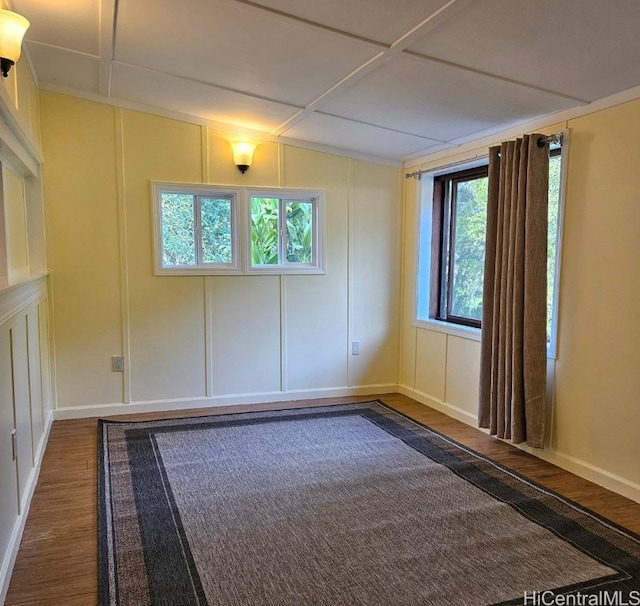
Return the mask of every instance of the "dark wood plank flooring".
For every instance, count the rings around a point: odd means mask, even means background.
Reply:
[[[5,606],[49,605],[54,606],[92,606],[97,604],[97,418],[54,422],[12,577]],[[378,398],[390,406],[508,467],[550,488],[635,532],[640,534],[640,505],[526,453],[399,394],[376,396],[323,399],[250,406],[119,416],[119,420],[141,420],[296,407],[340,403]]]

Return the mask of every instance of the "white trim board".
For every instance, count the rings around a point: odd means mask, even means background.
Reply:
[[[16,518],[4,560],[0,564],[0,604],[3,604],[9,588],[10,580],[17,556],[30,508],[31,501],[36,488],[45,451],[53,421],[53,411],[49,411],[42,436],[40,440],[36,454],[36,460],[28,479],[23,502],[24,506],[23,510]]]
[[[164,412],[254,404],[264,404],[321,398],[356,396],[365,396],[390,393],[400,393],[485,433],[489,432],[478,427],[475,415],[463,409],[439,400],[406,385],[388,384],[374,384],[362,386],[267,392],[206,397],[133,402],[129,404],[119,403],[91,404],[61,407],[53,411],[53,420],[115,416],[127,414],[158,412]],[[640,485],[570,455],[551,449],[533,449],[523,445],[507,443],[583,478],[628,498],[640,503]]]
[[[415,400],[420,403],[425,405],[446,415],[460,421],[477,429],[476,417],[467,411],[448,403],[442,401],[419,390],[403,385],[398,385],[398,392]]]
[[[398,391],[398,384],[374,384],[362,386],[295,390],[226,395],[207,397],[133,402],[129,404],[118,403],[92,404],[61,407],[54,410],[54,420],[61,420],[110,416],[129,414],[176,411],[194,409],[202,409],[253,404],[263,404],[301,400],[353,396],[366,396],[379,394],[394,393]]]
[[[565,470],[634,501],[640,503],[640,485],[575,457],[550,448],[539,449],[529,447],[525,444],[514,444],[507,440],[501,440],[506,443]],[[424,393],[406,385],[398,385],[398,392],[412,398],[448,416],[467,424],[484,433],[488,434],[487,430],[478,427],[476,416],[471,413],[453,405],[436,399]]]

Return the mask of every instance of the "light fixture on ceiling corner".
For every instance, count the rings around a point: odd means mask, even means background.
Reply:
[[[21,54],[21,47],[23,38],[30,24],[26,18],[14,12],[4,9],[0,9],[0,68],[4,77],[7,77],[10,69],[18,60]]]
[[[244,174],[252,164],[254,151],[257,146],[256,144],[244,141],[234,141],[230,142],[231,148],[232,146],[234,162],[242,174]]]

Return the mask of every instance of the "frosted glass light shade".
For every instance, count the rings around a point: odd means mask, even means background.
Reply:
[[[2,9],[0,12],[0,58],[2,58],[2,70],[5,77],[11,66],[17,62],[20,57],[23,37],[30,24],[28,20],[22,16],[9,10]]]
[[[233,151],[234,162],[238,167],[243,174],[251,166],[256,145],[252,143],[241,141],[234,141],[230,143]]]
[[[25,34],[31,23],[24,17],[14,12],[3,9],[0,12],[0,56],[11,60],[15,63],[19,59],[21,52],[22,41]]]

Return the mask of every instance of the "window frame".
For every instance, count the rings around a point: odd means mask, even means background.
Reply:
[[[323,224],[324,216],[323,208],[324,202],[323,192],[316,190],[308,190],[273,188],[247,188],[247,211],[248,215],[246,236],[247,240],[247,274],[276,274],[280,275],[293,274],[325,274],[324,263],[325,259],[324,252]],[[265,265],[254,265],[252,261],[252,235],[251,202],[253,198],[263,198],[278,199],[279,230],[278,251],[280,263]],[[312,204],[312,263],[291,263],[286,261],[287,232],[286,227],[286,202],[308,202]]]
[[[416,207],[416,234],[417,250],[413,326],[477,341],[481,340],[481,328],[451,322],[435,318],[432,313],[433,307],[433,294],[432,283],[434,272],[438,273],[438,264],[433,255],[433,243],[438,217],[434,215],[433,201],[435,178],[488,164],[488,155],[476,155],[467,162],[463,161],[447,166],[437,166],[422,172],[418,192],[418,203]],[[550,145],[550,156],[554,151],[555,146],[559,148],[561,157],[556,240],[556,256],[553,290],[551,324],[547,346],[547,359],[557,359],[559,299],[561,279],[563,234],[570,147],[570,129],[565,129],[562,133],[562,145]]]
[[[453,288],[453,275],[455,256],[455,233],[457,214],[457,196],[453,190],[453,185],[474,180],[488,177],[488,164],[484,164],[474,167],[446,173],[435,176],[433,182],[433,204],[432,209],[435,219],[432,226],[432,235],[430,316],[439,321],[481,329],[481,321],[463,316],[458,316],[450,312],[452,306]],[[447,265],[442,264],[446,247]]]
[[[325,191],[309,189],[263,187],[241,187],[218,185],[160,182],[151,181],[151,197],[153,232],[153,260],[154,274],[159,276],[194,275],[248,275],[325,274],[324,224],[325,220]],[[311,202],[313,206],[312,221],[312,263],[281,263],[277,265],[252,265],[251,246],[251,197],[280,198],[279,210],[286,205],[283,201]],[[163,261],[164,249],[162,199],[162,194],[185,194],[194,196],[194,231],[196,264],[190,265],[164,266]],[[231,227],[232,263],[202,263],[201,201],[204,197],[229,199],[231,203]],[[287,246],[284,238],[279,235],[279,247]],[[280,220],[281,229],[287,223]]]
[[[238,227],[241,208],[237,188],[221,186],[208,186],[170,183],[152,182],[152,195],[154,234],[154,275],[211,275],[242,274],[240,231]],[[192,265],[165,266],[162,259],[164,253],[162,199],[162,194],[177,194],[190,195],[194,197],[194,243],[196,263]],[[229,199],[231,204],[231,239],[232,259],[231,263],[205,263],[201,261],[203,248],[201,218],[201,198],[216,198]]]

